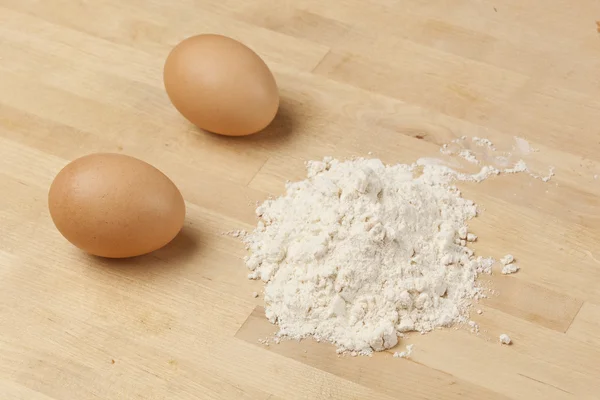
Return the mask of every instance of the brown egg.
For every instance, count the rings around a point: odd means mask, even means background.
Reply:
[[[185,204],[181,193],[171,180],[156,168],[138,159],[120,154],[100,153],[85,156],[75,160],[62,169],[53,181],[49,191],[49,210],[54,223],[63,236],[74,245],[91,254],[104,257],[117,258],[131,257],[149,253],[162,247],[171,241],[181,229],[185,218]]]
[[[249,135],[262,130],[270,124],[276,115],[279,105],[279,97],[277,85],[273,75],[263,60],[252,50],[238,41],[221,35],[205,34],[188,38],[176,46],[167,58],[164,69],[164,82],[167,93],[173,104],[183,116],[202,129],[215,133],[233,136]]]

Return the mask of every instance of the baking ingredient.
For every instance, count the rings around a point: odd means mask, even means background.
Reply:
[[[550,167],[546,177],[531,171],[524,160],[516,158],[518,156],[525,156],[538,150],[532,147],[527,140],[519,137],[515,137],[515,146],[511,149],[517,154],[507,151],[499,152],[496,147],[489,139],[477,137],[468,138],[462,135],[461,137],[454,139],[449,143],[441,146],[440,151],[442,154],[456,156],[460,157],[473,164],[479,165],[483,163],[479,158],[482,158],[491,165],[484,165],[478,174],[472,175],[473,181],[479,182],[493,175],[526,172],[532,177],[547,182],[555,175],[555,167]]]
[[[475,279],[479,273],[490,273],[493,259],[475,256],[460,237],[468,237],[467,221],[477,214],[475,203],[461,197],[459,191],[450,184],[454,179],[472,180],[472,176],[460,174],[442,165],[416,163],[412,165],[387,166],[377,159],[358,159],[342,162],[327,157],[323,162],[308,162],[308,180],[288,184],[286,196],[266,201],[256,210],[260,220],[255,231],[243,238],[251,253],[246,259],[246,264],[251,271],[249,277],[267,282],[264,293],[267,319],[279,326],[279,335],[297,339],[310,336],[335,343],[340,351],[357,351],[362,355],[396,346],[398,333],[411,331],[428,332],[435,328],[468,322],[469,306],[472,300],[484,296],[483,290],[477,286]]]
[[[469,320],[468,325],[470,328],[471,333],[478,334],[479,334],[479,325],[474,321],[470,321]]]
[[[250,253],[245,259],[250,279],[264,280],[265,313],[268,319],[280,327],[276,337],[299,339],[310,337],[335,344],[340,352],[347,352],[352,356],[368,354],[395,346],[404,332],[428,333],[433,329],[468,323],[474,333],[479,333],[479,325],[469,319],[470,306],[493,289],[482,288],[476,279],[479,274],[490,274],[495,260],[489,257],[477,256],[467,245],[478,238],[468,229],[467,222],[477,214],[475,203],[463,198],[454,181],[479,182],[493,175],[528,172],[524,161],[502,158],[502,168],[485,165],[475,174],[458,172],[447,167],[442,160],[423,158],[410,165],[384,165],[380,160],[358,158],[343,162],[328,157],[321,161],[307,162],[307,180],[287,183],[285,195],[267,200],[257,208],[258,223],[254,232],[237,235],[246,245]],[[496,151],[493,142],[477,137],[476,147],[492,153]],[[454,149],[444,146],[441,151],[460,156]],[[464,136],[454,142],[467,140]]]
[[[514,262],[515,260],[513,255],[509,254],[508,254],[501,258],[500,261],[503,265],[507,265]]]
[[[555,167],[550,167],[549,171],[547,175],[543,177],[541,177],[541,180],[544,182],[548,182],[555,174]]]
[[[476,158],[475,154],[471,151],[466,149],[459,151],[459,156],[463,158],[469,162],[475,164],[480,164],[480,161]]]
[[[171,180],[156,168],[138,159],[120,154],[98,153],[85,156],[75,160],[62,169],[55,178],[49,190],[49,210],[54,223],[63,236],[77,247],[93,255],[114,258],[138,256],[159,249],[171,241],[181,229],[185,218],[185,203],[180,192]]]
[[[477,146],[482,147],[486,147],[494,152],[496,149],[493,143],[488,139],[487,138],[473,137],[472,140]],[[462,136],[463,140],[465,140],[467,136]]]
[[[412,353],[414,345],[412,344],[410,344],[406,346],[406,350],[401,352],[395,352],[393,355],[393,357],[398,358],[409,358]]]
[[[167,58],[164,69],[164,82],[167,93],[173,104],[181,114],[198,127],[219,134],[235,136],[248,135],[262,130],[270,124],[276,115],[279,105],[279,95],[275,78],[263,60],[252,50],[238,41],[221,35],[203,34],[186,39],[176,46]]]
[[[506,345],[510,345],[512,342],[511,338],[506,334],[501,334],[499,337],[499,342],[502,344]]]
[[[501,272],[503,275],[512,274],[518,272],[519,268],[515,263],[515,259],[513,255],[509,254],[508,254],[501,258],[500,261],[502,265],[503,263],[503,267]]]
[[[503,267],[501,273],[504,275],[512,274],[518,272],[520,268],[519,268],[517,264],[512,263],[504,266]]]

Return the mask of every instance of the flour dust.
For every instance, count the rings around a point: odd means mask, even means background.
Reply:
[[[405,332],[429,332],[437,328],[469,323],[470,305],[487,292],[476,282],[479,274],[490,274],[495,260],[477,255],[466,245],[478,238],[468,230],[468,221],[477,215],[477,206],[470,200],[464,199],[454,181],[480,181],[492,175],[525,171],[522,162],[502,169],[485,165],[475,174],[463,174],[425,158],[411,164],[386,165],[377,159],[356,159],[345,161],[326,159],[307,163],[307,179],[286,184],[286,195],[266,201],[257,208],[258,224],[253,232],[241,235],[250,253],[244,260],[250,271],[249,278],[263,280],[266,317],[280,329],[276,337],[295,339],[311,338],[336,344],[339,352],[364,355],[394,347]],[[493,143],[480,138],[477,145],[493,148]]]

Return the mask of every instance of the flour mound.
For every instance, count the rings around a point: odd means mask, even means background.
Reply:
[[[340,352],[348,351],[368,354],[395,346],[402,332],[417,331],[424,333],[439,327],[468,322],[469,307],[473,298],[484,297],[476,282],[478,273],[491,273],[492,259],[473,256],[473,251],[465,246],[466,222],[478,213],[472,201],[463,198],[451,181],[461,177],[443,165],[421,164],[386,166],[378,159],[359,159],[342,162],[327,157],[323,162],[308,162],[308,179],[287,184],[285,196],[265,201],[257,210],[259,221],[257,228],[243,239],[251,253],[245,260],[252,279],[260,279],[266,282],[264,293],[267,319],[279,326],[279,336],[297,339],[309,337],[334,343]]]

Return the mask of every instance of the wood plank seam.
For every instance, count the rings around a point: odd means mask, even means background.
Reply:
[[[255,178],[258,176],[270,159],[272,157],[267,157],[266,159],[258,169],[254,175],[246,182],[245,186],[250,187]]]
[[[574,393],[572,393],[559,387],[543,381],[530,377],[524,374],[518,372],[517,375],[521,376],[527,379],[546,385],[555,389],[571,395]]]
[[[578,313],[575,313],[570,322],[567,328],[567,329],[564,330],[564,333],[567,333],[573,324],[573,323],[577,318],[581,311],[585,303],[585,302],[582,301],[577,312]]]
[[[310,71],[310,73],[314,74],[315,72],[326,59],[332,52],[333,49],[330,47],[329,49],[323,56]]]

